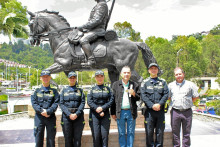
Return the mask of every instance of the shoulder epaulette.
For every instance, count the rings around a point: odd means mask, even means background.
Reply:
[[[167,82],[166,81],[166,80],[162,78],[158,77],[159,80]]]
[[[144,79],[141,84],[141,87],[143,87],[146,82],[151,78],[149,77],[145,79]]]
[[[36,90],[37,92],[42,88],[36,88],[35,92]]]

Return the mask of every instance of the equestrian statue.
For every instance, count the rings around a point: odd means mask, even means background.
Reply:
[[[116,33],[112,30],[106,30],[109,19],[111,14],[108,10],[105,0],[96,0],[97,4],[91,12],[90,17],[88,22],[81,26],[77,27],[70,27],[70,25],[67,21],[63,16],[59,15],[59,12],[45,10],[36,12],[35,13],[28,11],[30,18],[29,26],[30,28],[30,41],[31,45],[39,45],[41,41],[49,40],[54,57],[54,64],[47,68],[51,73],[56,73],[64,71],[65,75],[72,71],[94,70],[108,68],[108,73],[111,83],[115,81],[119,80],[119,78],[122,67],[127,66],[131,67],[131,80],[141,83],[143,79],[135,70],[134,68],[140,49],[142,52],[142,57],[147,68],[150,63],[156,63],[156,60],[147,44],[140,42],[133,42],[127,39],[119,38]]]

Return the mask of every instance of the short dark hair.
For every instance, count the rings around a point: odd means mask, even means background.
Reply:
[[[181,70],[182,73],[185,74],[184,70],[180,67],[176,67],[174,70],[174,75],[177,70]]]

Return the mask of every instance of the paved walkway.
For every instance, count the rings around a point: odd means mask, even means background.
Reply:
[[[9,120],[2,122],[0,122],[0,147],[33,147],[35,146],[33,133],[34,119],[32,118],[20,118],[13,120]],[[193,123],[191,137],[191,147],[216,147],[220,146],[220,121],[214,121],[216,122],[211,121],[207,121],[205,122],[194,118]],[[169,113],[167,114],[166,115],[166,127],[171,127],[169,126],[170,118]]]
[[[34,119],[32,118],[18,118],[18,119],[3,121],[5,122],[0,122],[0,147],[33,147],[35,146],[34,141],[33,129],[34,125]]]

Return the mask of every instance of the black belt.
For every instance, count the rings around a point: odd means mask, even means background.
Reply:
[[[68,109],[71,113],[75,113],[76,112],[78,108],[68,108]]]
[[[130,110],[130,108],[126,108],[128,109],[121,109],[124,110]]]
[[[172,108],[172,109],[180,112],[184,112],[190,110],[192,108],[184,109],[178,109]]]

